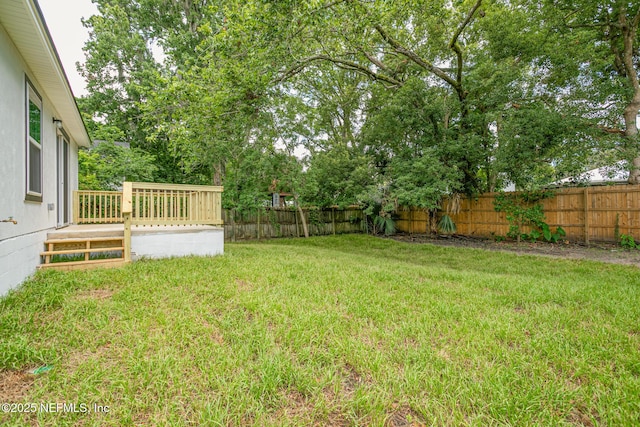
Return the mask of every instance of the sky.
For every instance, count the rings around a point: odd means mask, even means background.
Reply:
[[[92,15],[97,13],[97,7],[89,0],[38,0],[41,9],[69,81],[75,96],[79,97],[86,94],[85,81],[76,70],[76,62],[84,62],[84,54],[82,50],[85,42],[88,38],[88,32],[81,22],[81,18],[88,18]]]

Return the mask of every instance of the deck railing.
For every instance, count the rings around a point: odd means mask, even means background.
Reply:
[[[221,199],[222,187],[214,186],[197,186],[170,184],[142,183],[127,183],[123,187],[123,191],[126,209],[130,208],[132,225],[223,225],[222,216]]]
[[[123,188],[122,214],[124,221],[124,234],[125,246],[124,257],[126,262],[131,261],[131,225],[222,225],[221,194],[224,188],[215,186],[197,186],[166,184],[125,182]]]
[[[98,223],[119,223],[123,222],[122,212],[121,208],[122,204],[122,192],[116,191],[73,191],[73,221],[75,224]]]

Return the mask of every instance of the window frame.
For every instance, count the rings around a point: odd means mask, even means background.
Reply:
[[[43,202],[43,111],[43,105],[42,98],[29,79],[25,76],[26,85],[25,102],[25,191],[25,201]],[[31,104],[37,107],[40,113],[39,122],[39,141],[32,137],[31,132]],[[39,182],[36,183],[32,181],[32,147],[37,150],[39,171],[38,172]]]

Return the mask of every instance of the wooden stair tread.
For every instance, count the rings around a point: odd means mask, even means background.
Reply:
[[[75,238],[70,238],[50,239],[46,240],[45,243],[46,244],[75,243],[96,242],[101,241],[99,242],[110,241],[121,241],[125,238],[122,236],[115,236],[113,237],[104,237],[82,238],[83,237]]]
[[[108,247],[106,248],[89,248],[77,249],[59,250],[47,251],[39,253],[41,256],[54,255],[72,254],[76,253],[99,252],[124,251],[124,247]]]
[[[113,258],[109,259],[102,259],[98,260],[61,262],[54,263],[42,264],[38,266],[39,269],[50,268],[56,269],[67,270],[83,269],[105,267],[119,267],[128,263],[123,258]]]

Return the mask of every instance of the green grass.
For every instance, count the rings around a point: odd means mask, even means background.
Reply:
[[[38,377],[20,402],[64,402],[109,405],[109,413],[0,414],[0,424],[82,425],[411,425],[582,425],[632,426],[640,423],[640,270],[634,267],[401,243],[359,235],[226,245],[224,257],[139,261],[122,269],[75,272],[45,271],[0,301],[0,370],[26,369],[52,363],[54,369]]]

